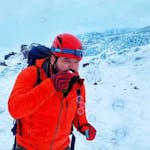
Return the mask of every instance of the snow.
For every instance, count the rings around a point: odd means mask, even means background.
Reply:
[[[150,150],[150,129],[149,131],[150,123],[150,116],[149,112],[150,104],[150,91],[149,93],[150,85],[150,45],[146,44],[148,45],[130,48],[118,51],[114,51],[110,49],[102,52],[105,54],[105,58],[101,57],[101,52],[99,55],[91,56],[87,56],[81,61],[80,68],[80,75],[85,78],[86,91],[87,97],[86,109],[87,115],[89,121],[97,130],[97,134],[96,139],[90,142],[86,140],[84,136],[79,133],[75,131],[76,139],[76,150],[145,150]],[[20,70],[25,66],[24,62],[25,62],[20,54],[18,54],[7,61],[8,66],[0,68],[0,129],[0,150],[10,150],[12,146],[14,138],[10,131],[12,127],[13,120],[10,116],[8,112],[7,103],[8,97],[15,81],[15,79]],[[84,63],[88,63],[90,64],[84,67],[83,66]]]

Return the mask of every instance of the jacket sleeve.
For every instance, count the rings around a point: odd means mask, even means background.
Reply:
[[[77,111],[75,118],[73,122],[74,126],[76,127],[78,131],[82,133],[87,129],[89,128],[88,126],[89,124],[87,120],[86,113],[86,104],[85,91],[85,87],[83,84],[81,91],[81,99],[79,103],[78,102]]]
[[[37,68],[32,66],[30,67],[28,67],[21,72],[18,76],[15,83],[12,91],[9,98],[8,103],[8,109],[13,118],[18,119],[26,116],[31,114],[39,108],[45,101],[49,100],[52,95],[56,92],[55,88],[53,86],[51,79],[46,79],[36,86],[34,86],[37,81]]]

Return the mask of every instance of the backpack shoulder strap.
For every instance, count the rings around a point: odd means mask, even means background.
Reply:
[[[36,81],[35,86],[41,83],[42,79],[41,80],[40,69],[43,69],[47,77],[50,78],[51,75],[50,70],[50,63],[49,58],[47,58],[42,65],[42,68],[39,68],[36,64],[35,66],[37,69],[37,83]]]
[[[35,65],[37,69],[37,80],[35,84],[35,86],[41,83],[42,79],[41,81],[40,72],[40,68],[39,67]]]
[[[47,77],[50,78],[51,77],[50,66],[50,61],[48,57],[44,62],[42,66],[43,69]]]

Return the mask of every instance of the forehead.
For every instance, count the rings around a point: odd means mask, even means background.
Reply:
[[[73,58],[63,57],[59,57],[59,60],[62,61],[66,61],[79,62],[79,60]]]

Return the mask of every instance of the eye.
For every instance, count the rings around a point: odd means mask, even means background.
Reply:
[[[71,63],[71,61],[67,59],[63,61],[66,63]]]
[[[79,64],[79,61],[75,61],[74,63]]]

